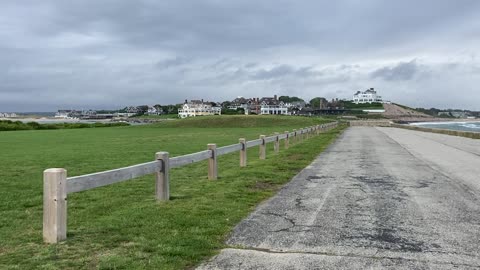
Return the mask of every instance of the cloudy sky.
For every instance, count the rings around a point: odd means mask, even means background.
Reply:
[[[238,96],[251,97],[281,95],[299,96],[307,100],[317,96],[350,98],[355,91],[375,87],[385,99],[416,107],[460,108],[480,110],[480,0],[417,0],[387,1],[383,0],[307,1],[261,0],[251,1],[205,0],[160,0],[123,1],[115,0],[58,0],[26,1],[2,0],[0,6],[0,111],[54,111],[60,108],[116,108],[128,105],[181,103],[184,99],[230,100]]]

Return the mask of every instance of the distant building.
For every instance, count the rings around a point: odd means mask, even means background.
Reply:
[[[288,110],[288,106],[283,102],[278,100],[277,95],[274,95],[274,97],[250,98],[245,98],[240,96],[233,100],[228,107],[228,109],[238,110],[239,109],[243,109],[245,112],[245,114],[255,114],[260,115],[260,114],[264,115],[271,114],[289,114]],[[298,106],[302,106],[299,103]]]
[[[178,110],[178,114],[179,118],[194,117],[198,116],[213,115],[221,115],[221,107],[216,106],[212,106],[212,104],[208,102],[205,103],[203,100],[191,100],[189,103],[186,99],[185,102],[181,109]]]
[[[467,112],[463,111],[451,111],[450,113],[453,117],[458,118],[466,118],[471,115]]]
[[[97,112],[94,110],[84,110],[81,112],[81,116],[93,116],[97,115]]]
[[[382,102],[382,97],[377,95],[377,92],[373,89],[375,88],[371,88],[364,91],[358,91],[354,94],[353,98],[353,102],[356,104],[360,104],[378,102]]]
[[[306,102],[304,101],[293,101],[295,102],[285,103],[285,105],[289,110],[294,108],[299,109],[305,108],[306,106]]]
[[[133,115],[139,113],[140,111],[138,107],[134,106],[130,106],[126,108],[126,112]]]
[[[439,113],[438,111],[438,116],[454,117],[457,118],[467,118],[472,116],[470,112],[464,111],[440,111]]]
[[[74,115],[78,114],[78,112],[74,110],[58,110],[54,117],[57,118],[65,118],[63,119],[69,118],[73,118],[74,116]]]
[[[17,114],[13,113],[0,113],[0,118],[13,118],[17,117]]]
[[[231,110],[235,110],[242,109],[245,111],[245,114],[248,114],[248,112],[251,102],[252,104],[252,99],[247,99],[241,96],[239,96],[231,102],[229,106],[227,108]]]
[[[278,100],[277,95],[274,95],[274,97],[263,97],[260,101],[261,108],[260,109],[260,114],[265,115],[287,115],[288,113],[288,109],[284,102]]]
[[[157,108],[153,106],[148,106],[147,113],[149,115],[159,115],[163,113],[161,109],[162,108]]]

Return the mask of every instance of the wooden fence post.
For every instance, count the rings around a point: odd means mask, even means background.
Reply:
[[[240,138],[239,141],[242,145],[242,149],[240,151],[240,167],[246,167],[247,165],[247,150],[246,139],[244,138]]]
[[[289,132],[287,131],[285,131],[285,137],[286,135],[285,140],[285,144],[284,148],[287,149],[289,148]]]
[[[293,129],[294,135],[293,136],[292,143],[295,144],[296,143],[298,139],[297,134],[297,130],[295,129]]]
[[[66,186],[67,170],[60,168],[52,168],[44,171],[43,180],[44,180],[43,203],[43,238],[45,243],[57,243],[66,239],[67,225],[67,197]]]
[[[320,130],[320,125],[316,125],[315,130],[316,128],[316,134],[318,137]]]
[[[218,170],[217,165],[217,157],[216,144],[208,144],[208,150],[211,150],[212,154],[210,158],[208,160],[208,179],[211,180],[216,180],[217,178],[217,174]]]
[[[276,136],[274,144],[274,152],[277,153],[278,153],[280,148],[279,134],[280,133],[276,132],[273,134]]]
[[[156,173],[156,199],[159,201],[168,201],[169,199],[169,171],[170,167],[169,160],[169,153],[167,152],[157,152],[155,156],[156,160],[160,160],[162,162],[162,166],[161,170]]]
[[[260,139],[262,140],[262,144],[259,147],[259,159],[263,159],[262,160],[266,159],[266,144],[265,137],[267,136],[263,135],[260,135]]]

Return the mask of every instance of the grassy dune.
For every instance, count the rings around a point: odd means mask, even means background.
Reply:
[[[111,169],[152,160],[156,151],[169,151],[172,157],[206,149],[207,143],[216,143],[220,146],[238,142],[238,138],[256,139],[261,134],[270,134],[321,123],[320,119],[285,117],[223,116],[170,121],[153,125],[94,129],[18,131],[14,132],[0,132],[0,260],[0,269],[144,269],[184,269],[195,265],[212,255],[224,246],[223,242],[228,232],[260,202],[273,194],[278,188],[313,160],[339,134],[340,128],[294,146],[275,155],[270,144],[266,160],[259,161],[256,147],[248,151],[248,168],[238,168],[238,154],[222,156],[219,160],[219,178],[216,182],[207,180],[206,161],[171,170],[171,202],[159,203],[154,200],[154,179],[152,175],[105,187],[69,195],[68,202],[68,240],[56,245],[46,245],[42,241],[42,170],[52,167],[65,167],[71,176]]]

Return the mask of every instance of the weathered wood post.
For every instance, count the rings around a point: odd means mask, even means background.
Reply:
[[[285,144],[284,148],[287,149],[289,148],[289,131],[285,131],[285,137],[286,135],[285,140]]]
[[[242,149],[240,151],[240,167],[246,167],[247,165],[247,150],[246,139],[244,138],[240,138],[239,141],[242,145]]]
[[[217,178],[217,157],[216,144],[208,144],[208,150],[211,150],[212,154],[208,161],[209,161],[208,170],[208,179],[211,180],[216,180]]]
[[[45,243],[57,243],[66,239],[67,225],[67,198],[66,185],[67,171],[62,168],[52,168],[44,171],[43,180],[44,180],[43,203],[43,238]]]
[[[260,140],[261,138],[262,142],[259,147],[259,159],[264,159],[262,160],[266,159],[266,144],[265,137],[267,136],[263,135],[260,135]]]
[[[156,174],[156,183],[155,187],[156,199],[159,201],[168,201],[169,199],[169,172],[170,168],[169,159],[169,153],[167,152],[157,152],[155,155],[156,160],[160,160],[161,162],[161,169]]]
[[[316,125],[315,128],[317,137],[319,135],[320,129],[320,125]]]
[[[273,134],[277,137],[275,137],[274,148],[274,152],[277,153],[279,152],[280,146],[279,134],[280,133],[276,132]]]
[[[295,129],[293,129],[294,134],[293,137],[292,142],[293,144],[297,143],[298,138],[297,135],[297,130]]]
[[[303,140],[303,134],[304,136],[303,132],[304,133],[302,128],[301,130],[300,128],[299,142],[301,143]]]

